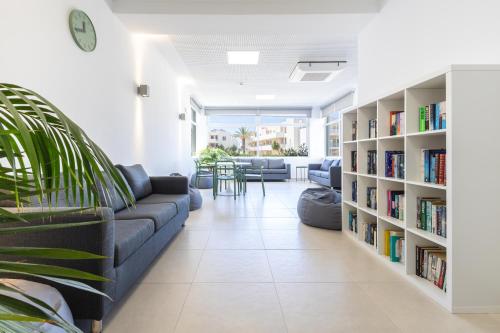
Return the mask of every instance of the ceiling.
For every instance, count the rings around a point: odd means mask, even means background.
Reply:
[[[175,49],[195,83],[196,96],[205,106],[320,106],[354,89],[357,81],[357,35],[380,8],[380,0],[284,0],[278,1],[268,0],[113,0],[112,9],[131,31],[141,33],[167,35],[168,49]],[[315,61],[320,60],[348,60],[348,67],[329,83],[289,83],[288,78],[297,61]],[[227,65],[227,51],[260,51],[260,61],[258,65]],[[256,94],[276,94],[275,100],[261,101],[255,99]]]

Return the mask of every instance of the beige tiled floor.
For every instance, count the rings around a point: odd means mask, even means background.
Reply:
[[[214,202],[210,191],[204,191],[204,204],[202,209],[191,213],[184,229],[145,275],[142,280],[105,324],[104,333],[166,333],[170,332],[223,333],[289,333],[380,332],[451,333],[500,332],[500,315],[452,315],[423,295],[405,280],[341,233],[307,227],[298,221],[295,207],[299,193],[311,183],[266,183],[267,196],[263,198],[259,184],[251,184],[249,194],[234,201],[232,197],[219,197]]]

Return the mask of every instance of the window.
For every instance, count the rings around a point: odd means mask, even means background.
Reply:
[[[209,142],[209,146],[223,149],[233,156],[308,156],[308,118],[305,116],[280,116],[268,115],[264,116],[252,115],[213,115],[208,117]]]
[[[336,156],[334,157],[340,156],[340,120],[335,121],[327,124],[326,127],[326,155],[329,156]]]
[[[199,103],[197,103],[195,99],[192,97],[190,98],[191,110],[191,156],[195,156],[197,152],[197,128],[198,112],[200,112],[202,108]]]

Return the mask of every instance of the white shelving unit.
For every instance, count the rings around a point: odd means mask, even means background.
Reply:
[[[344,113],[342,118],[343,148],[343,229],[353,239],[405,277],[426,294],[451,312],[458,313],[500,313],[500,307],[500,182],[500,154],[496,139],[500,130],[500,65],[452,65],[445,69],[385,95],[374,101],[369,101]],[[415,246],[436,246],[445,250],[447,259],[447,292],[415,274]],[[417,197],[437,197],[447,200],[447,239],[417,228]],[[447,185],[426,183],[420,177],[421,149],[436,149],[447,148],[446,167]],[[446,101],[447,129],[423,132],[419,132],[419,106]],[[404,231],[406,244],[404,264],[391,262],[384,254],[384,230]],[[348,221],[349,212],[356,212],[358,217],[358,231],[363,223],[377,223],[378,248],[366,244],[360,236],[349,230]],[[404,150],[405,158],[405,179],[385,178],[385,151]],[[405,190],[405,212],[404,221],[387,216],[387,190]],[[390,137],[389,120],[391,111],[404,111],[404,121],[405,127],[400,135]],[[367,175],[367,150],[377,150],[377,175]],[[377,211],[366,207],[366,188],[370,186],[377,186]],[[368,139],[368,120],[377,118],[377,138]],[[351,151],[357,151],[357,171],[351,169]],[[352,201],[352,181],[357,181],[357,202]],[[357,121],[357,137],[352,136],[352,121]]]

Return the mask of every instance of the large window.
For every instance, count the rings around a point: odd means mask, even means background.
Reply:
[[[340,156],[340,116],[338,112],[333,112],[328,115],[326,119],[327,123],[326,126],[326,155],[335,157]]]
[[[230,154],[234,156],[308,156],[308,118],[305,116],[281,116],[267,115],[263,116],[245,115],[214,115],[208,117],[208,145],[211,147],[217,147],[225,150]]]

